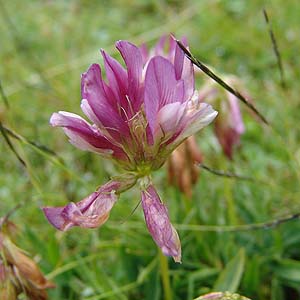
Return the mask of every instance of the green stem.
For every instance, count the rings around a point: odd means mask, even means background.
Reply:
[[[159,255],[160,265],[161,277],[163,286],[164,294],[164,299],[167,300],[172,300],[172,294],[170,281],[169,270],[168,261],[167,257],[163,254],[161,250],[159,248]]]

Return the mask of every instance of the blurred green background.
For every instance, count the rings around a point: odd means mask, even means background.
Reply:
[[[49,127],[49,118],[53,112],[63,110],[80,113],[80,76],[92,62],[101,63],[99,49],[103,48],[112,55],[117,54],[114,44],[115,40],[126,39],[136,44],[146,43],[151,47],[162,34],[174,33],[177,37],[186,36],[193,53],[220,74],[234,74],[242,80],[257,107],[271,123],[270,127],[263,125],[244,109],[246,132],[242,137],[241,147],[235,154],[233,161],[227,161],[209,127],[197,137],[207,165],[222,170],[227,170],[255,178],[255,182],[227,179],[202,171],[191,200],[186,199],[177,189],[168,185],[166,168],[158,172],[153,176],[161,196],[168,205],[171,219],[176,225],[182,241],[183,264],[179,265],[169,259],[169,274],[173,299],[193,299],[200,295],[211,291],[224,290],[236,291],[252,299],[300,299],[300,221],[292,221],[270,229],[261,230],[224,232],[228,225],[259,223],[280,218],[300,211],[299,185],[300,173],[300,86],[300,6],[298,0],[245,1],[241,0],[208,1],[148,1],[144,0],[94,1],[83,0],[69,1],[2,1],[0,7],[0,75],[1,85],[9,103],[9,109],[1,99],[0,105],[0,122],[23,137],[23,142],[10,137],[15,148],[27,165],[26,169],[22,166],[1,136],[0,175],[0,210],[2,216],[20,202],[25,203],[11,218],[21,230],[17,244],[31,253],[49,279],[54,281],[58,287],[50,291],[50,299],[83,299],[87,300],[110,299],[164,299],[164,290],[160,277],[160,266],[157,249],[146,228],[141,208],[131,214],[139,199],[138,189],[124,193],[112,212],[110,219],[101,229],[89,230],[74,228],[66,233],[58,232],[48,224],[39,208],[43,205],[63,205],[70,201],[78,201],[118,172],[114,165],[94,154],[78,150],[69,144],[62,131]],[[264,6],[267,10],[283,61],[286,89],[281,88],[279,73],[267,26],[262,11]],[[28,140],[46,146],[58,155],[54,156],[31,145]],[[220,225],[211,231],[205,225]]]

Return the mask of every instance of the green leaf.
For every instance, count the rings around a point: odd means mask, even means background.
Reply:
[[[275,273],[277,277],[286,282],[295,283],[299,284],[300,282],[300,261],[289,259],[280,259],[282,260],[278,261],[277,265],[275,268]]]
[[[245,253],[244,248],[241,248],[235,257],[230,260],[227,264],[225,268],[220,274],[218,278],[215,283],[213,290],[220,291],[224,291],[235,292],[239,286],[244,269],[245,263]]]

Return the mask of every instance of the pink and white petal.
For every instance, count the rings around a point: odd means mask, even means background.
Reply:
[[[57,113],[53,113],[51,116],[50,121],[49,121],[51,126],[56,127],[76,127],[84,129],[90,126],[90,124],[85,120],[83,118],[76,114],[64,111],[60,111]]]
[[[92,126],[82,118],[75,114],[67,112],[61,111],[58,113],[53,113],[50,119],[50,124],[55,127],[62,127],[67,130],[68,135],[70,132],[76,135],[90,144],[94,147],[98,148],[107,149],[111,149],[112,145],[104,136],[102,136],[98,129]]]
[[[188,109],[181,121],[182,131],[176,141],[180,140],[182,141],[186,138],[194,134],[209,124],[214,120],[218,113],[218,112],[213,109],[211,105],[204,103],[199,103],[197,109],[191,108],[193,109]]]
[[[124,60],[127,67],[128,79],[128,94],[129,98],[132,103],[132,107],[135,113],[139,110],[142,103],[142,87],[143,89],[142,81],[143,59],[139,48],[132,44],[126,41],[118,41],[116,44],[116,48],[118,49],[122,56]]]
[[[103,125],[98,118],[91,107],[87,99],[82,99],[80,107],[83,112],[89,119],[90,120],[99,127],[101,128],[104,127]]]
[[[158,246],[162,251],[165,255],[174,257],[175,262],[181,262],[181,247],[179,237],[175,229],[170,222],[167,209],[161,201],[154,187],[151,184],[146,190],[142,191],[142,205],[145,219],[147,227],[152,237]]]
[[[81,149],[95,152],[99,153],[103,155],[112,155],[117,158],[124,160],[126,156],[123,150],[117,146],[112,144],[106,137],[102,135],[98,129],[91,125],[79,116],[71,113],[65,112],[58,112],[60,113],[55,113],[51,116],[50,123],[52,126],[56,126],[63,127],[64,132],[68,136],[71,143],[75,146]]]
[[[94,146],[88,141],[73,131],[66,128],[63,128],[65,134],[68,136],[69,140],[70,143],[77,148],[81,150],[93,152],[103,155],[105,157],[110,157],[115,152],[111,149],[108,149],[98,148]]]
[[[177,90],[178,82],[175,77],[175,72],[174,67],[170,61],[160,56],[158,56],[151,59],[147,68],[145,78],[145,111],[148,122],[151,130],[154,133],[157,115],[158,112],[164,105],[175,102],[180,102],[182,99],[182,88]]]
[[[182,117],[185,112],[186,107],[186,103],[183,104],[179,102],[174,102],[176,103],[171,103],[164,106],[160,109],[157,115],[157,118],[155,132],[155,140],[161,142],[161,137],[165,137],[164,138],[165,141],[167,139],[177,131],[178,124]]]

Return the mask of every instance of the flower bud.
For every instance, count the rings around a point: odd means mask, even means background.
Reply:
[[[245,131],[239,104],[239,99],[224,89],[218,86],[218,84],[209,79],[199,91],[199,101],[205,101],[213,105],[215,109],[217,109],[219,113],[214,123],[214,129],[215,133],[224,153],[229,159],[233,158],[234,149],[240,144],[240,137]],[[245,90],[242,86],[240,80],[233,76],[225,76],[225,80],[229,85],[239,89],[243,95],[247,95],[248,100],[250,98]]]
[[[201,163],[203,159],[202,155],[198,147],[194,136],[191,136],[182,143],[177,149],[173,151],[168,161],[168,176],[170,184],[178,187],[188,198],[192,198],[192,187],[197,181],[199,174],[199,169],[196,164]]]
[[[0,299],[6,299],[10,300],[17,299],[18,294],[25,293],[28,298],[32,300],[43,300],[47,299],[47,293],[45,289],[54,287],[54,284],[46,279],[34,261],[26,255],[24,254],[23,250],[19,248],[11,241],[9,237],[2,233],[0,233],[0,251],[1,255],[0,260],[0,279],[1,283],[0,288]]]
[[[146,190],[142,191],[142,205],[144,213],[146,224],[150,233],[152,237],[156,243],[161,249],[164,254],[168,256],[172,256],[175,262],[181,262],[181,246],[178,234],[173,226],[170,222],[167,209],[161,201],[154,187],[151,184]]]

